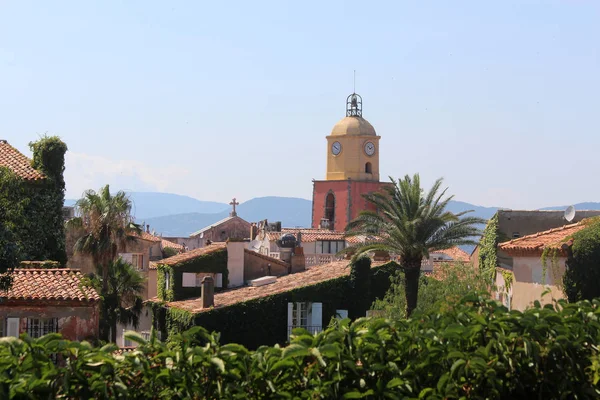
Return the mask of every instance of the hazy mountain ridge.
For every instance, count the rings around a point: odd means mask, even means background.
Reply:
[[[149,224],[151,229],[164,236],[185,236],[227,217],[231,211],[231,206],[225,203],[202,201],[190,197],[167,193],[133,192],[129,193],[134,203],[134,210],[137,222]],[[312,217],[312,204],[310,200],[288,197],[267,196],[252,199],[242,203],[236,209],[239,216],[251,222],[267,219],[271,221],[281,221],[284,227],[310,227]],[[470,215],[488,219],[495,214],[499,207],[483,207],[464,202],[452,200],[448,205],[448,210],[456,213],[469,210],[474,210]],[[600,202],[583,202],[574,205],[577,210],[600,210]],[[544,207],[542,210],[564,210],[567,206]],[[73,205],[75,200],[66,200],[65,205]]]

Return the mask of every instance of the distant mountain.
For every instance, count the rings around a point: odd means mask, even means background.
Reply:
[[[600,203],[596,202],[584,202],[582,203],[578,203],[573,205],[576,210],[600,210]],[[542,208],[541,210],[565,210],[568,206],[564,205],[566,206],[559,206]]]
[[[229,208],[228,204],[216,202],[198,200],[191,197],[169,193],[149,192],[128,192],[133,204],[132,212],[137,221],[141,221],[145,219],[170,215],[193,213],[202,213],[211,214],[225,211]],[[64,205],[74,205],[76,200],[66,199]]]
[[[130,196],[134,204],[134,211],[137,222],[149,224],[153,230],[166,236],[185,236],[220,220],[228,216],[232,207],[227,204],[217,202],[201,201],[190,197],[167,193],[137,192],[131,192]],[[253,222],[265,219],[272,221],[281,221],[284,227],[307,227],[311,226],[312,210],[312,205],[310,200],[298,198],[269,196],[252,199],[241,204],[237,208],[238,216]],[[495,207],[483,207],[460,201],[451,201],[448,206],[448,210],[456,213],[469,210],[474,210],[469,215],[487,219],[493,216],[499,208]],[[577,210],[600,210],[600,203],[588,202],[574,205]],[[564,210],[566,206],[541,208],[543,210]],[[75,200],[66,200],[65,205],[73,205]]]
[[[253,222],[266,219],[272,222],[281,221],[283,226],[290,227],[307,227],[311,225],[312,205],[311,201],[299,198],[279,197],[270,196],[252,199],[239,205],[236,210],[238,215],[245,220]],[[187,236],[192,233],[229,216],[230,210],[229,205],[227,210],[217,213],[186,213],[145,219],[146,224],[150,224],[150,229],[164,236]]]

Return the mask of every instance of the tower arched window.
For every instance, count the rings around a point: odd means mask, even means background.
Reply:
[[[325,217],[329,222],[329,229],[333,229],[334,228],[335,216],[335,197],[333,193],[328,193],[326,197],[325,204]]]
[[[368,161],[365,165],[365,173],[367,173],[371,174],[372,172],[372,164],[369,162]]]

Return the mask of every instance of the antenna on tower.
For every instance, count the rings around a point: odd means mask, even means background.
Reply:
[[[353,93],[356,93],[356,70],[352,71],[354,72],[353,90]]]

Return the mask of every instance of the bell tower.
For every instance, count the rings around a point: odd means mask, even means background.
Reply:
[[[327,167],[326,180],[351,179],[369,181],[379,181],[379,142],[380,138],[371,124],[362,117],[362,96],[353,93],[346,98],[346,117],[341,120],[334,126],[330,135],[326,137],[327,141]]]
[[[362,97],[356,93],[351,93],[346,100],[346,116],[333,127],[330,135],[326,136],[327,144],[327,158],[326,179],[321,181],[313,180],[313,196],[312,227],[340,231],[344,230],[348,222],[355,218],[360,211],[370,208],[363,196],[363,194],[379,190],[383,186],[389,184],[379,182],[379,144],[380,138],[371,124],[363,118]]]

